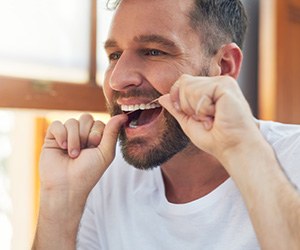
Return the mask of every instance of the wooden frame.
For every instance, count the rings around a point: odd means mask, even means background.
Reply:
[[[11,108],[42,109],[69,110],[101,112],[106,112],[105,99],[101,87],[96,82],[97,64],[96,60],[97,56],[97,0],[91,0],[90,52],[89,69],[89,79],[87,83],[83,84],[77,84],[65,82],[53,81],[46,81],[13,77],[0,76],[0,107]]]
[[[45,82],[36,80],[7,77],[0,77],[0,107],[11,108],[42,109],[67,110],[102,112],[106,111],[104,98],[102,88],[91,83],[83,84],[79,84],[60,82]]]
[[[259,101],[259,116],[261,119],[272,120],[289,123],[300,123],[300,113],[299,109],[300,105],[300,86],[299,82],[300,76],[300,69],[299,71],[300,59],[299,55],[300,49],[300,0],[264,0],[260,2],[261,4],[261,12],[260,21],[261,25],[260,34],[260,56]]]

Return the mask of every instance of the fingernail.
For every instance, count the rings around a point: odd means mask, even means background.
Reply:
[[[74,148],[71,152],[71,156],[75,157],[79,155],[79,150],[75,149]]]

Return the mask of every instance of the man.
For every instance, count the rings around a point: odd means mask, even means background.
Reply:
[[[85,113],[78,121],[71,119],[64,124],[55,121],[48,130],[40,161],[41,173],[41,197],[39,221],[33,249],[228,249],[300,249],[300,198],[295,186],[300,184],[300,172],[298,166],[300,151],[300,127],[267,122],[259,122],[254,119],[236,81],[242,62],[241,50],[246,24],[245,14],[240,0],[122,0],[117,4],[108,39],[105,44],[109,62],[104,83],[104,91],[112,117],[106,126]],[[118,133],[120,137],[121,154],[118,147],[115,155]]]

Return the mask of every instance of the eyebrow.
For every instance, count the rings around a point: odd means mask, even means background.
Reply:
[[[110,48],[118,47],[117,46],[117,42],[115,40],[109,39],[105,41],[104,46],[105,49]]]
[[[141,43],[154,43],[162,45],[168,47],[176,47],[175,42],[164,37],[159,35],[152,34],[150,35],[142,35],[134,38],[134,41]]]
[[[152,43],[158,44],[171,49],[177,48],[175,42],[162,36],[154,34],[150,34],[152,35],[142,35],[135,37],[134,36],[134,41],[137,43],[145,44]],[[108,39],[104,44],[104,48],[106,49],[109,48],[113,48],[118,47],[118,45],[116,41],[112,39]]]

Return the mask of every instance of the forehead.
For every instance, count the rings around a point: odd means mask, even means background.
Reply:
[[[109,35],[109,39],[118,40],[123,38],[138,37],[142,34],[152,34],[163,35],[171,40],[175,40],[183,38],[187,36],[191,36],[191,33],[196,33],[190,28],[188,15],[194,0],[123,0],[115,12],[111,25]]]

